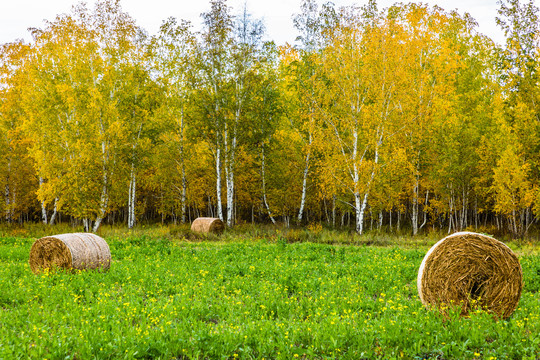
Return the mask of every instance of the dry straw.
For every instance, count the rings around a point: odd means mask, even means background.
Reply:
[[[489,236],[470,232],[459,232],[442,239],[433,246],[425,256],[420,267],[417,280],[418,291],[422,302],[426,307],[436,307],[446,313],[445,309],[452,304],[461,306],[461,315],[467,315],[469,311],[477,306],[502,318],[508,318],[517,307],[522,292],[522,270],[518,259],[511,249],[501,242]]]
[[[41,238],[35,241],[31,248],[30,252],[29,263],[32,271],[37,274],[47,269],[61,268],[69,270],[84,270],[95,269],[106,271],[110,268],[111,255],[109,247],[104,239],[94,234],[88,233],[72,233],[50,236]]]
[[[221,234],[224,230],[225,227],[223,222],[219,218],[203,217],[199,217],[193,221],[191,227],[191,231],[201,233],[208,233]]]

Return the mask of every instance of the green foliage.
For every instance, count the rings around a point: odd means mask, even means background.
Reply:
[[[272,358],[276,359],[445,358],[534,358],[540,356],[540,312],[538,307],[540,282],[540,258],[537,250],[530,249],[520,258],[524,271],[525,287],[519,308],[508,321],[496,321],[485,312],[474,312],[469,319],[454,316],[447,320],[423,307],[417,296],[416,274],[427,247],[413,248],[357,246],[336,246],[309,243],[265,242],[253,237],[241,242],[223,243],[172,241],[157,237],[151,233],[128,237],[118,235],[107,238],[113,257],[110,272],[48,273],[38,276],[31,273],[27,260],[32,238],[0,237],[0,358],[27,358],[72,359],[78,358],[229,359]],[[269,234],[263,228],[259,235]]]

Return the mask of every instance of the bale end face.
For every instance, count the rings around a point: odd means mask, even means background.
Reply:
[[[44,237],[35,241],[31,248],[30,253],[29,262],[31,270],[36,274],[38,274],[48,269],[48,270],[58,268],[67,269],[71,268],[72,260],[71,253],[66,245],[61,241],[53,237]]]
[[[460,232],[449,236],[441,240],[430,249],[425,256],[420,267],[417,280],[418,292],[422,302],[427,308],[434,307],[446,314],[446,309],[450,306],[456,305],[461,307],[461,315],[468,315],[471,309],[479,307],[501,318],[508,318],[517,307],[522,292],[522,271],[517,256],[503,243],[489,236],[470,232]]]

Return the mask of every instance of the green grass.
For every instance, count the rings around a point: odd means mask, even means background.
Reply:
[[[540,257],[530,249],[521,254],[520,259],[524,272],[525,286],[519,308],[509,320],[497,321],[484,312],[473,313],[470,318],[453,317],[447,321],[436,312],[425,310],[418,298],[416,287],[417,270],[427,248],[423,245],[397,246],[391,242],[382,246],[357,246],[288,242],[286,234],[245,237],[239,242],[230,234],[219,242],[181,240],[185,234],[182,229],[160,240],[157,229],[153,236],[108,233],[106,237],[114,259],[108,273],[87,272],[35,275],[29,270],[28,255],[33,238],[0,237],[0,359],[129,359],[134,358],[159,359],[394,359],[474,359],[538,359],[540,355]]]

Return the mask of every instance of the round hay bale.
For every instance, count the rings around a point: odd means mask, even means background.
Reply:
[[[422,262],[418,273],[417,286],[421,301],[427,307],[436,307],[446,314],[446,308],[450,305],[461,306],[461,315],[466,316],[471,309],[477,306],[502,318],[508,318],[517,307],[521,294],[523,284],[521,267],[518,259],[511,249],[501,242],[489,236],[471,232],[459,232],[446,237],[435,244],[427,253]]]
[[[35,241],[31,248],[30,252],[29,263],[32,270],[36,275],[46,269],[57,268],[61,268],[69,270],[84,270],[95,269],[106,271],[110,268],[111,255],[109,247],[104,239],[94,234],[88,233],[70,233],[44,237]]]
[[[223,222],[219,218],[203,217],[199,217],[194,220],[191,226],[191,231],[201,233],[209,233],[220,234],[223,232],[225,227]]]

